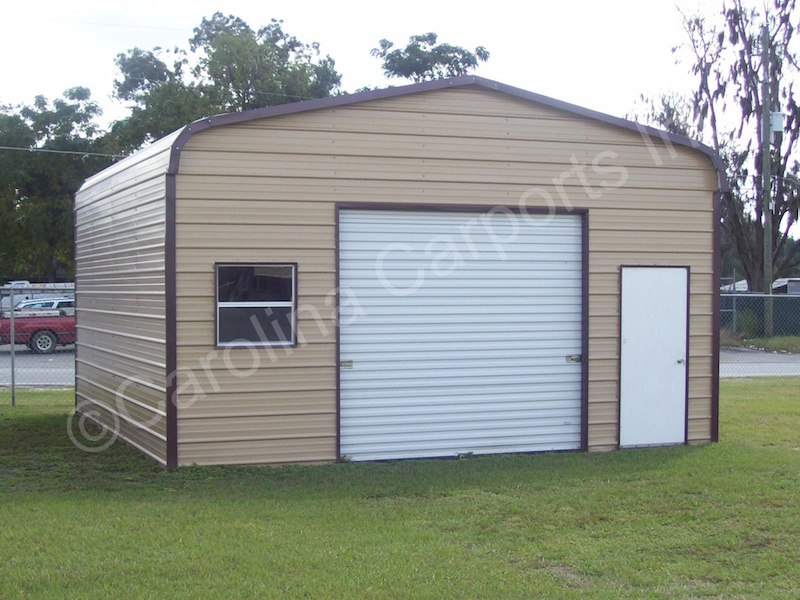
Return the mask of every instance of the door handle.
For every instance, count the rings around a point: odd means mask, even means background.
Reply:
[[[686,362],[686,360],[682,358],[677,360],[677,364],[685,364]]]

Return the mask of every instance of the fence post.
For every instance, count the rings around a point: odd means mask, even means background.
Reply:
[[[732,325],[734,339],[737,337],[737,298],[734,292],[732,303],[733,303],[733,327]]]

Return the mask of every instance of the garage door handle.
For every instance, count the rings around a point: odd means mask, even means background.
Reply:
[[[677,364],[684,364],[686,363],[685,359],[682,358],[677,360]]]
[[[571,363],[581,363],[582,361],[582,355],[580,354],[571,354],[573,355],[568,355],[564,358],[566,358],[566,362]]]

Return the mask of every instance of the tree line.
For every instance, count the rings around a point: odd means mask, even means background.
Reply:
[[[680,63],[687,64],[697,86],[687,94],[672,93],[645,100],[641,116],[655,126],[701,141],[716,150],[726,164],[730,193],[723,197],[721,208],[722,276],[747,280],[750,291],[765,291],[769,281],[784,277],[800,277],[800,225],[797,220],[800,207],[800,165],[798,161],[798,137],[800,133],[800,111],[797,87],[800,83],[800,21],[795,0],[770,0],[757,9],[748,6],[741,0],[723,0],[719,13],[713,18],[681,13],[686,40],[672,49]],[[771,254],[772,273],[765,273],[765,251]],[[775,114],[778,125],[776,131],[763,117]]]
[[[38,281],[72,280],[74,245],[72,205],[74,194],[86,178],[145,145],[197,119],[207,116],[341,94],[341,77],[331,56],[322,54],[319,44],[303,42],[284,30],[283,22],[275,20],[255,30],[239,17],[218,13],[203,19],[188,41],[188,49],[134,48],[114,59],[120,76],[113,82],[113,96],[129,108],[129,115],[102,131],[96,122],[102,112],[85,87],[74,87],[52,102],[39,95],[30,106],[0,106],[0,283],[17,278]],[[436,33],[412,36],[404,48],[383,39],[373,51],[387,76],[419,81],[465,74],[490,57],[482,46],[473,51],[438,41]]]
[[[318,43],[304,43],[286,31],[278,19],[255,30],[238,17],[216,13],[196,27],[186,49],[132,49],[114,59],[120,76],[113,83],[114,97],[128,107],[129,115],[102,131],[96,122],[102,113],[86,88],[74,87],[52,102],[39,95],[30,106],[0,106],[0,284],[9,278],[45,281],[70,280],[73,275],[73,195],[85,179],[124,156],[200,117],[335,95],[343,92],[334,59],[323,54]],[[772,211],[773,277],[800,276],[800,244],[797,239],[800,180],[796,146],[800,119],[795,87],[798,73],[797,29],[798,17],[794,0],[775,0],[758,10],[746,8],[740,0],[724,0],[716,17],[683,16],[686,39],[674,50],[695,76],[696,88],[688,94],[672,93],[646,101],[631,118],[700,140],[713,147],[725,159],[730,192],[722,206],[723,269],[726,274],[735,269],[749,280],[752,290],[763,289],[764,211]],[[383,38],[371,52],[387,76],[417,82],[466,74],[490,58],[484,46],[472,50],[439,41],[435,32],[412,36],[404,47]],[[782,131],[772,139],[770,180],[773,201],[768,206],[762,201],[761,134],[758,116],[762,108],[760,87],[766,76],[771,87],[772,108],[787,114]],[[769,30],[768,48],[758,46],[763,26]]]

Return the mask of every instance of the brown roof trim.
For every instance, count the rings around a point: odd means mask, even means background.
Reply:
[[[193,134],[212,127],[283,115],[350,105],[357,103],[430,91],[469,86],[475,86],[503,93],[579,116],[637,132],[641,135],[647,135],[675,145],[685,146],[706,154],[718,170],[720,191],[729,192],[725,166],[719,155],[711,148],[689,138],[609,115],[518,88],[476,76],[457,77],[409,85],[335,96],[213,116],[192,122],[181,130],[172,146],[168,173],[173,174],[178,172],[181,149]]]

